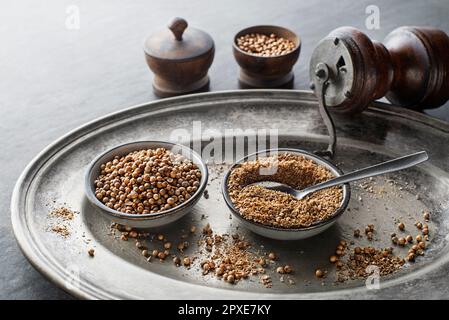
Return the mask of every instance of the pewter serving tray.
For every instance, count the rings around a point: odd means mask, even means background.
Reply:
[[[200,228],[208,222],[215,232],[244,234],[257,250],[276,252],[280,258],[279,264],[290,264],[296,272],[288,277],[295,281],[294,285],[282,281],[271,267],[267,272],[272,276],[273,286],[269,289],[260,284],[257,277],[231,285],[210,276],[201,276],[198,259],[190,270],[175,267],[171,260],[147,262],[132,241],[121,241],[110,232],[110,222],[88,203],[84,195],[83,180],[87,165],[98,154],[118,144],[140,140],[168,140],[175,128],[192,134],[193,121],[201,121],[203,148],[210,138],[205,135],[214,133],[225,134],[225,129],[279,129],[279,146],[300,148],[311,151],[324,148],[327,142],[326,130],[319,115],[316,101],[310,92],[273,90],[249,90],[200,94],[162,100],[129,108],[92,122],[67,134],[41,152],[28,166],[18,180],[12,199],[12,222],[19,245],[32,264],[50,280],[75,296],[83,298],[211,299],[322,298],[449,298],[448,212],[449,196],[449,124],[407,110],[376,103],[366,112],[355,117],[335,116],[338,138],[335,163],[347,171],[420,150],[427,150],[431,160],[416,168],[377,178],[363,186],[359,183],[353,184],[349,208],[335,226],[318,236],[301,241],[285,242],[266,239],[247,232],[230,215],[220,192],[222,175],[227,166],[212,158],[208,159],[210,174],[208,189],[209,199],[202,198],[192,212],[173,225],[154,232],[165,234],[174,244],[195,224]],[[430,231],[431,241],[425,255],[396,273],[380,279],[380,289],[368,290],[363,279],[336,283],[335,271],[329,260],[339,240],[354,241],[355,245],[390,246],[390,232],[397,232],[396,223],[399,219],[406,224],[407,234],[419,234],[413,224],[417,220],[422,221],[422,212],[426,209],[431,211]],[[49,230],[58,220],[49,216],[51,208],[63,205],[80,212],[67,224],[71,235],[65,238]],[[375,224],[374,241],[353,238],[353,229],[362,229],[369,223]],[[198,232],[187,239],[192,244],[186,254],[195,255]],[[316,279],[313,272],[317,268],[328,270],[328,276],[322,280]],[[405,257],[407,249],[395,248],[395,253]],[[86,251],[95,247],[95,258],[89,257]],[[161,244],[148,243],[149,248]]]

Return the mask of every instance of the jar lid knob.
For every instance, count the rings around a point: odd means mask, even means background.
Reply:
[[[187,21],[185,19],[177,17],[175,17],[169,22],[168,27],[171,30],[175,37],[177,41],[182,41],[182,37],[184,32],[188,25]]]

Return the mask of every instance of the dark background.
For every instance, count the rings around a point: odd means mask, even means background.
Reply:
[[[142,49],[143,39],[157,29],[164,28],[171,17],[180,16],[188,20],[190,25],[208,31],[215,41],[216,49],[215,60],[210,70],[211,90],[238,89],[238,68],[233,58],[231,47],[233,35],[242,28],[258,24],[275,24],[289,28],[298,33],[303,40],[300,58],[294,69],[296,89],[308,89],[308,65],[311,53],[316,43],[334,28],[344,25],[349,25],[359,28],[375,39],[380,40],[394,28],[404,25],[425,25],[437,27],[449,33],[449,0],[380,1],[330,0],[325,1],[249,0],[151,0],[120,1],[116,0],[55,0],[39,1],[1,0],[0,7],[0,122],[2,151],[0,155],[0,298],[23,299],[44,299],[69,298],[69,296],[44,279],[24,258],[15,242],[10,220],[10,198],[15,181],[25,166],[40,150],[63,134],[90,120],[125,107],[155,99],[151,89],[152,75],[145,63]],[[380,8],[380,30],[367,30],[365,26],[365,8],[372,3]],[[75,4],[80,10],[80,30],[66,29],[67,7]],[[442,119],[449,120],[449,105],[427,112]]]

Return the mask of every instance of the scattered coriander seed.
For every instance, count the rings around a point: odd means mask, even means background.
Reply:
[[[429,232],[428,228],[423,228],[422,231],[423,236],[424,235],[428,235],[429,233]]]
[[[190,266],[191,262],[190,258],[189,257],[185,257],[183,260],[184,267],[185,266]]]
[[[422,241],[423,239],[424,238],[420,235],[417,235],[415,239],[416,239],[416,243],[417,241],[418,243]]]
[[[420,222],[416,222],[415,225],[418,229],[422,229],[422,223]]]
[[[284,268],[284,272],[287,274],[289,274],[293,272],[293,270],[291,266],[287,265],[285,265]]]
[[[235,276],[231,274],[232,275],[228,275],[226,279],[227,282],[230,283],[234,283],[235,281]]]
[[[430,219],[430,213],[427,211],[425,211],[423,215],[423,218],[427,221],[431,220]]]
[[[271,252],[268,254],[268,258],[271,260],[276,260],[276,256],[274,252]]]
[[[195,233],[196,231],[196,226],[192,226],[190,229],[190,233]]]
[[[135,244],[138,249],[145,249],[145,247],[141,242],[137,241],[136,244]]]
[[[173,263],[177,266],[179,266],[181,263],[181,259],[178,257],[176,255],[173,259]]]
[[[402,222],[401,221],[398,225],[398,229],[401,231],[405,230],[405,224]]]
[[[130,231],[128,235],[129,235],[130,238],[137,238],[138,234],[136,231],[132,230],[133,231]]]
[[[172,245],[171,242],[167,242],[165,243],[164,244],[164,248],[168,250],[171,249]]]
[[[155,257],[157,257],[159,253],[159,251],[157,250],[153,250],[152,252],[152,256]]]
[[[422,242],[419,242],[418,245],[420,249],[425,249],[426,248],[426,244],[423,240]]]
[[[397,236],[395,236],[391,238],[392,243],[394,244],[398,244],[398,240],[399,240]]]
[[[320,269],[316,269],[315,274],[316,277],[318,278],[322,278],[324,276],[324,272]]]
[[[158,235],[157,236],[157,240],[162,241],[164,241],[165,237],[164,235],[160,234]]]
[[[411,235],[407,235],[406,237],[406,241],[409,243],[412,243],[413,241],[413,237]]]
[[[405,246],[406,242],[407,242],[405,238],[402,237],[398,239],[398,244],[401,246]]]
[[[276,269],[276,272],[280,274],[284,274],[285,272],[284,267],[280,266]]]
[[[338,261],[338,257],[334,255],[332,255],[329,259],[331,263],[336,263]]]
[[[415,254],[413,253],[409,253],[407,256],[407,260],[411,262],[414,262],[415,260]]]
[[[354,232],[354,237],[358,238],[359,236],[360,238],[360,230],[359,229],[355,229]]]
[[[181,242],[177,245],[177,249],[182,252],[185,248],[185,242]]]
[[[160,260],[164,260],[165,259],[167,255],[163,252],[159,252],[157,255],[157,256]]]
[[[88,255],[91,257],[94,257],[95,253],[95,250],[92,248],[91,247],[88,251]]]
[[[146,250],[142,250],[141,254],[145,257],[149,257],[150,255],[148,251],[149,250],[144,249]]]

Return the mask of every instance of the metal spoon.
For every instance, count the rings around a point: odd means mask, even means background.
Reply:
[[[310,194],[319,190],[346,183],[375,176],[408,168],[414,166],[427,160],[429,155],[424,151],[423,151],[391,160],[365,168],[354,171],[315,185],[306,188],[302,190],[297,190],[285,184],[267,181],[262,181],[251,184],[252,185],[258,185],[269,189],[287,193],[295,197],[299,200]]]

